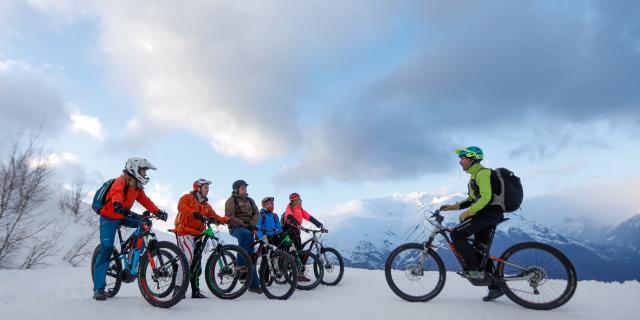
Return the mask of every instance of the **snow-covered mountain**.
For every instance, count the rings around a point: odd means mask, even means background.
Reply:
[[[611,231],[607,232],[603,239],[606,245],[633,252],[640,254],[640,213],[623,222]]]
[[[390,251],[402,243],[425,241],[431,228],[424,220],[423,211],[434,210],[442,204],[457,201],[459,195],[444,197],[426,193],[415,193],[406,195],[397,194],[392,196],[360,200],[341,222],[337,224],[327,238],[327,243],[339,248],[344,255],[349,266],[373,269],[381,269]],[[565,253],[575,265],[580,279],[594,279],[608,281],[635,279],[640,279],[640,273],[631,262],[636,260],[640,253],[631,249],[640,247],[637,243],[640,219],[624,223],[625,227],[615,228],[610,243],[600,244],[588,241],[572,239],[569,234],[560,233],[528,219],[526,210],[521,210],[516,213],[506,215],[509,220],[499,225],[492,249],[493,254],[498,255],[508,247],[519,242],[537,241],[551,244]],[[459,266],[448,249],[438,251],[450,270],[457,270]],[[448,214],[446,222],[452,225],[456,225],[458,213]],[[614,244],[620,244],[620,239],[625,239],[628,244],[615,250],[611,249]],[[632,259],[621,260],[621,256],[636,257]]]

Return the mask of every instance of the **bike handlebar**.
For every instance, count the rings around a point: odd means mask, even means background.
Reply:
[[[302,227],[298,228],[302,231],[309,233],[310,232],[315,234],[316,233],[326,233],[330,232],[328,230],[323,228],[321,229],[311,229]]]

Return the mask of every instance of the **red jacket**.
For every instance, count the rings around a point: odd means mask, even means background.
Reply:
[[[288,218],[287,216],[292,214],[296,221],[300,224],[305,220],[310,220],[310,216],[309,213],[304,210],[300,204],[294,206],[293,211],[291,210],[291,206],[287,206],[287,208],[283,216],[284,221],[286,222]]]
[[[193,213],[197,212],[208,218],[210,218],[224,224],[228,223],[230,218],[225,216],[219,216],[213,209],[208,202],[202,203],[198,203],[192,191],[191,192],[182,196],[178,204],[178,214],[175,221],[176,231],[177,235],[181,236],[186,235],[190,235],[194,236],[198,235],[205,230],[205,223],[193,217]]]
[[[137,201],[146,209],[153,213],[157,213],[159,210],[156,206],[146,195],[142,188],[137,188],[137,184],[136,182],[132,188],[131,184],[127,189],[126,196],[124,192],[128,181],[133,178],[122,175],[115,180],[107,195],[105,204],[100,212],[103,217],[111,219],[124,219],[123,215],[115,212],[113,204],[115,202],[120,202],[123,208],[130,209],[133,205],[135,200]]]

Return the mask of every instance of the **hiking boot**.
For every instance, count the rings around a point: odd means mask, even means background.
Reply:
[[[105,292],[104,289],[96,289],[98,290],[94,290],[93,299],[101,301],[106,300],[107,297]]]
[[[192,291],[191,299],[202,299],[207,298],[206,296],[202,294],[199,290],[194,290],[196,291]]]
[[[493,288],[489,289],[488,293],[482,300],[486,302],[492,301],[500,297],[504,294],[502,290],[499,288]]]
[[[304,275],[298,275],[298,282],[310,282],[311,280]]]
[[[262,294],[263,292],[262,288],[258,287],[254,288],[249,288],[248,291],[259,294]]]

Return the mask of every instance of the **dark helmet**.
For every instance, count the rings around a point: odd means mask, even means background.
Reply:
[[[293,193],[289,196],[289,200],[292,201],[300,200],[301,199],[299,194],[294,192],[295,193]]]
[[[232,188],[234,192],[238,192],[239,188],[242,186],[248,186],[248,182],[247,184],[244,180],[238,180],[233,183]]]

